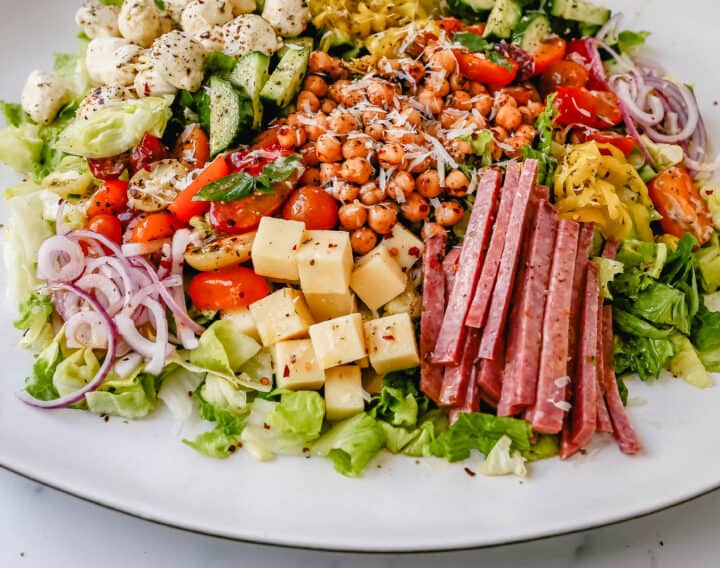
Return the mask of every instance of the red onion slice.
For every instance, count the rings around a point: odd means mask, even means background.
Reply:
[[[94,378],[78,391],[54,400],[44,401],[34,398],[25,390],[18,391],[17,395],[22,401],[32,406],[47,409],[65,408],[82,400],[87,393],[96,390],[102,383],[113,367],[117,350],[118,337],[115,325],[110,317],[99,302],[90,294],[72,284],[58,283],[49,288],[53,292],[63,290],[75,294],[87,302],[102,319],[107,328],[107,351],[103,362]]]
[[[78,243],[66,237],[57,235],[49,238],[43,242],[38,251],[38,264],[37,273],[38,277],[51,282],[72,282],[82,274],[85,268],[85,254]]]
[[[103,318],[93,311],[87,310],[83,310],[75,313],[67,320],[65,330],[66,343],[69,348],[82,348],[89,347],[93,349],[107,349],[107,335]]]

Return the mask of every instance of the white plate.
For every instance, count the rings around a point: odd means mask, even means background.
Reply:
[[[15,307],[4,302],[0,316],[0,378],[0,465],[79,496],[151,520],[216,535],[267,543],[332,549],[389,551],[447,549],[500,544],[587,528],[651,512],[720,486],[720,430],[717,426],[720,388],[699,391],[678,380],[667,379],[651,385],[630,382],[631,416],[647,449],[644,455],[631,458],[621,455],[608,437],[587,454],[563,463],[556,459],[533,465],[530,479],[469,477],[462,468],[476,463],[453,465],[433,460],[416,461],[382,455],[358,481],[340,477],[326,459],[286,459],[260,464],[242,452],[223,462],[205,458],[185,446],[167,411],[161,410],[147,420],[131,423],[115,418],[106,423],[96,416],[76,411],[41,411],[23,405],[13,395],[30,369],[31,356],[15,346],[17,337],[10,324]],[[720,7],[711,0],[685,2],[681,9],[675,0],[612,2],[625,8],[629,27],[652,30],[651,43],[664,63],[682,79],[695,84],[710,131],[720,136],[720,111],[713,103],[720,95],[714,69],[720,56],[716,25],[720,17]],[[18,2],[1,1],[0,50],[4,55],[0,68],[0,98],[17,101],[25,77],[32,68],[50,68],[53,51],[74,49],[73,13],[80,0]],[[13,179],[5,172],[2,183]]]

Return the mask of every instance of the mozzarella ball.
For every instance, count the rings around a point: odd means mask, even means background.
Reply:
[[[195,40],[202,44],[203,47],[207,53],[216,52],[224,52],[224,34],[221,26],[214,26],[194,36]]]
[[[202,45],[185,32],[173,31],[160,37],[153,43],[151,53],[152,64],[167,82],[178,89],[194,91],[200,88],[204,74],[204,62],[205,52]]]
[[[139,71],[134,82],[134,87],[138,97],[170,95],[175,95],[178,89],[168,82],[153,64]]]
[[[21,94],[21,106],[34,122],[41,124],[48,124],[53,121],[62,107],[71,100],[71,94],[63,79],[53,73],[35,70],[28,77]]]
[[[182,30],[192,35],[196,35],[205,31],[217,25],[222,25],[230,21],[233,17],[232,6],[229,1],[223,0],[194,0],[187,5],[183,11],[181,21]]]
[[[164,0],[165,9],[167,13],[175,22],[180,23],[182,14],[183,11],[188,4],[194,0]]]
[[[89,77],[95,84],[124,87],[132,85],[137,71],[135,63],[144,50],[138,46],[133,44],[125,38],[94,38],[88,45],[86,56],[86,65]]]
[[[120,37],[120,32],[118,26],[118,20],[120,9],[118,6],[106,5],[97,0],[88,0],[77,12],[75,18],[76,23],[88,37],[92,39],[99,37]]]
[[[105,87],[98,87],[92,90],[79,105],[76,111],[76,119],[85,120],[92,114],[109,105],[137,98],[134,91],[125,87],[103,86]]]
[[[164,159],[153,163],[135,173],[129,181],[128,190],[129,206],[140,211],[150,212],[159,211],[166,208],[169,204],[173,202],[177,195],[187,184],[188,171],[177,159]]]
[[[268,21],[279,35],[285,37],[294,37],[299,35],[306,29],[308,20],[310,16],[309,6],[307,0],[266,0],[264,6],[262,14],[263,18]]]
[[[123,4],[119,13],[118,26],[123,37],[135,43],[144,47],[149,47],[155,39],[160,35],[161,23],[161,16],[160,11],[153,0],[126,0]]]
[[[255,14],[245,14],[234,19],[223,27],[225,44],[224,53],[228,55],[238,57],[254,51],[258,51],[270,56],[281,47],[281,43],[274,30],[264,18]]]

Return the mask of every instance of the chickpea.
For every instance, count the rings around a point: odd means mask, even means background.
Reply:
[[[330,98],[324,98],[321,104],[321,109],[325,114],[329,114],[337,108],[337,103]]]
[[[311,92],[320,98],[325,97],[328,92],[328,85],[326,81],[321,77],[317,75],[308,75],[304,82],[303,88],[306,90]]]
[[[463,206],[454,201],[444,201],[435,209],[435,218],[437,223],[443,226],[448,227],[455,225],[462,219],[464,212]]]
[[[281,125],[277,131],[277,138],[280,145],[285,148],[292,148],[301,146],[306,142],[307,137],[304,129],[300,127],[287,125]]]
[[[302,90],[298,95],[296,101],[296,106],[298,109],[308,113],[313,112],[317,112],[320,108],[320,102],[318,97],[312,92],[308,90]]]
[[[320,169],[315,167],[310,167],[305,170],[299,180],[299,184],[304,185],[321,185]]]
[[[397,222],[397,214],[396,210],[384,203],[373,205],[368,208],[368,217],[367,222],[369,227],[378,234],[384,235],[390,232]]]
[[[402,145],[398,143],[389,143],[380,147],[377,154],[379,166],[386,168],[390,168],[403,167],[404,163],[404,150]]]
[[[495,105],[498,109],[504,106],[509,106],[517,108],[518,104],[517,100],[510,93],[506,91],[500,91],[495,93]]]
[[[344,90],[352,83],[347,80],[341,80],[329,85],[328,93],[327,96],[334,101],[339,104],[342,102]]]
[[[433,198],[438,196],[442,192],[440,185],[438,170],[432,169],[424,172],[417,177],[416,184],[417,190],[420,195],[427,198]]]
[[[492,133],[495,140],[502,142],[507,138],[508,134],[506,130],[501,126],[496,126],[490,128],[491,133]]]
[[[383,110],[379,109],[376,110],[375,109],[371,110],[366,110],[361,113],[361,119],[362,123],[366,126],[378,120],[384,119],[387,113]]]
[[[465,161],[466,157],[473,152],[472,147],[469,142],[457,138],[452,140],[451,140],[448,146],[448,151],[455,161],[460,162]]]
[[[470,182],[464,173],[458,169],[453,169],[446,177],[445,184],[450,194],[456,196],[462,196],[466,195]]]
[[[468,84],[468,90],[471,96],[475,97],[475,96],[483,94],[487,94],[488,92],[487,88],[481,82],[470,81]]]
[[[339,221],[342,227],[347,230],[354,230],[363,227],[367,220],[367,210],[361,203],[353,202],[341,206],[338,211],[338,215]]]
[[[429,58],[428,66],[432,69],[441,69],[449,74],[454,72],[457,66],[457,60],[454,54],[450,49],[437,51]]]
[[[448,79],[451,92],[459,91],[463,91],[466,89],[468,82],[463,75],[458,72],[453,72]]]
[[[425,171],[433,165],[433,159],[429,156],[427,156],[418,162],[417,159],[413,159],[408,165],[408,171],[413,174],[420,174]]]
[[[383,56],[380,59],[377,64],[377,68],[380,75],[384,77],[389,79],[394,77],[397,72],[401,69],[400,61]]]
[[[534,122],[534,118],[531,112],[527,106],[522,106],[518,108],[522,118],[522,122],[526,124],[531,124]]]
[[[384,131],[385,133],[385,128],[382,124],[378,123],[373,123],[366,126],[364,132],[369,136],[375,140],[379,141],[383,139]]]
[[[509,148],[502,148],[505,155],[511,158],[519,157],[521,153],[520,149],[525,146],[529,144],[528,140],[522,136],[514,136],[516,135],[508,137],[504,142],[504,145],[511,147]]]
[[[461,90],[456,90],[451,96],[448,101],[451,106],[456,109],[467,111],[471,110],[473,106],[470,95],[468,92]]]
[[[421,81],[425,74],[425,68],[423,64],[419,61],[411,59],[401,61],[401,67],[404,72],[412,78],[415,83],[417,83]]]
[[[342,62],[328,55],[326,52],[316,51],[311,53],[309,61],[309,70],[313,73],[324,74],[329,75],[331,79],[336,80],[344,79],[348,74],[347,70]]]
[[[522,115],[516,106],[508,104],[499,108],[495,117],[495,123],[500,126],[508,130],[515,130],[522,122]]]
[[[304,145],[299,151],[301,155],[303,165],[311,167],[316,166],[320,163],[318,157],[317,158],[316,145],[311,142]]]
[[[541,102],[529,101],[527,107],[533,119],[542,113],[545,109],[545,104]]]
[[[317,141],[318,138],[328,130],[328,123],[327,118],[324,113],[320,112],[311,117],[313,124],[304,124],[304,128],[307,134],[308,139],[312,141]]]
[[[343,157],[347,160],[354,158],[368,158],[372,153],[373,144],[370,138],[365,136],[360,137],[350,138],[343,143],[342,150]]]
[[[363,227],[353,231],[350,237],[351,245],[354,252],[361,255],[370,252],[377,244],[378,239],[376,233],[368,227]]]
[[[427,88],[424,88],[418,93],[417,98],[418,102],[426,109],[427,114],[439,114],[444,107],[444,103],[442,97],[438,94]]]
[[[411,174],[406,171],[400,170],[393,174],[387,184],[387,192],[388,196],[395,200],[402,201],[406,200],[409,195],[415,190],[415,180]],[[398,199],[399,194],[402,194],[402,198]]]
[[[446,79],[446,72],[441,70],[439,71],[431,71],[425,80],[425,88],[430,90],[442,97],[446,96],[449,92],[450,88],[449,83]]]
[[[368,182],[374,171],[374,169],[367,159],[362,157],[356,157],[345,161],[341,167],[341,176],[347,181],[354,183],[363,184]]]
[[[514,134],[516,136],[521,136],[530,140],[534,139],[537,134],[537,130],[533,126],[526,124],[521,124],[516,130]]]
[[[449,129],[456,128],[459,122],[468,114],[464,111],[453,108],[445,108],[440,114],[439,119],[440,123],[443,128]]]
[[[384,82],[375,80],[377,81],[370,81],[367,88],[367,97],[371,104],[385,108],[388,108],[392,106],[395,99],[396,94],[393,88],[388,84]]]
[[[359,124],[356,118],[351,114],[346,112],[344,113],[334,114],[329,118],[328,123],[330,130],[340,135],[346,134],[353,131],[359,130]]]
[[[331,182],[340,178],[340,171],[341,167],[339,163],[321,163],[319,171],[320,181],[323,185],[325,185]]]
[[[428,240],[434,236],[446,232],[446,230],[443,226],[438,223],[426,222],[423,226],[421,230],[421,236],[424,240]]]
[[[342,145],[339,139],[335,136],[331,134],[326,133],[317,138],[316,145],[317,158],[322,162],[328,163],[340,161],[342,158]]]
[[[381,189],[376,181],[370,181],[360,187],[359,196],[360,201],[365,205],[374,205],[383,201],[386,196],[385,191]]]
[[[344,181],[336,181],[331,190],[331,194],[338,200],[342,202],[352,202],[358,198],[360,189],[358,185]]]
[[[399,126],[403,126],[408,125],[415,129],[419,129],[422,124],[422,117],[419,111],[408,104],[401,112],[398,119],[394,122]]]
[[[423,197],[417,193],[413,193],[409,195],[404,203],[400,205],[400,209],[403,216],[410,222],[417,222],[426,219],[430,213],[430,207],[428,201]]]
[[[349,81],[347,80],[342,80],[332,84],[329,88],[328,95],[339,104],[349,107],[361,102],[364,98],[362,90],[358,88]]]
[[[477,110],[482,116],[487,117],[491,113],[494,103],[493,99],[490,95],[484,94],[479,94],[472,97],[473,104],[473,108]]]

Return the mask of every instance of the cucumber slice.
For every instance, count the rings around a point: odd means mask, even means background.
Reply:
[[[241,128],[241,101],[239,95],[230,82],[213,75],[209,80],[210,118],[210,146],[211,154],[215,155],[229,147],[238,135]]]
[[[298,92],[307,69],[308,62],[312,47],[306,45],[295,48],[290,46],[282,57],[275,70],[263,87],[260,94],[261,99],[279,108],[287,106],[294,98]]]
[[[257,129],[262,127],[263,108],[260,98],[260,92],[267,81],[269,77],[269,70],[270,58],[265,54],[258,52],[253,52],[244,56],[240,59],[230,75],[229,79],[231,83],[243,91],[246,96],[250,99],[253,113],[252,128]]]
[[[611,15],[611,10],[597,6],[586,0],[553,0],[551,13],[554,16],[587,24],[600,26],[606,23],[609,19]]]
[[[448,7],[450,8],[450,13],[458,17],[465,18],[470,18],[487,12],[491,10],[495,4],[495,0],[447,0]]]
[[[506,39],[510,38],[513,31],[519,23],[522,15],[522,8],[520,4],[517,0],[496,0],[487,20],[484,37],[493,36],[502,39]]]
[[[537,51],[541,42],[545,39],[553,34],[550,20],[545,14],[538,12],[528,12],[520,21],[513,35],[513,42],[524,50],[531,54]]]
[[[299,37],[295,38],[286,38],[283,45],[277,52],[278,57],[281,58],[290,50],[293,49],[308,48],[312,51],[314,43],[313,42],[313,38],[309,37]]]

